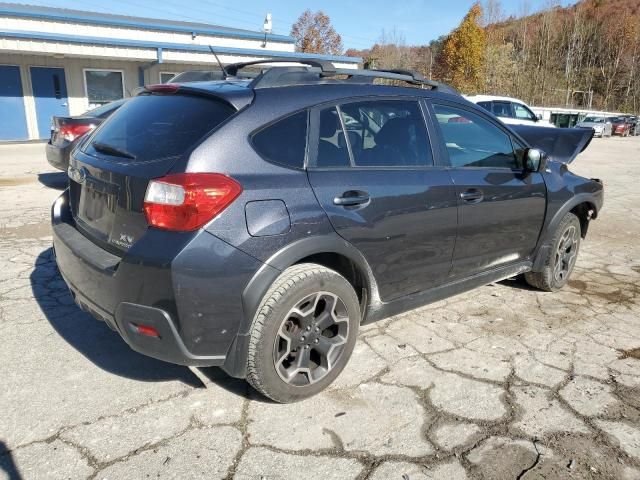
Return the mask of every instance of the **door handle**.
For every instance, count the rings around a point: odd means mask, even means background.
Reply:
[[[475,204],[473,203],[478,203],[482,201],[484,197],[482,191],[478,189],[470,189],[460,194],[460,198],[466,203]]]
[[[357,191],[347,191],[342,194],[342,196],[336,197],[334,198],[333,202],[335,205],[346,206],[354,206],[366,204],[371,200],[367,192]]]

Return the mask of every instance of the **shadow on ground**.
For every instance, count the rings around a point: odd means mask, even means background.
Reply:
[[[38,181],[44,186],[58,190],[63,190],[67,188],[68,184],[68,177],[66,172],[56,172],[54,173],[42,173],[38,174]]]
[[[86,358],[100,368],[115,375],[146,382],[156,382],[178,380],[195,388],[204,388],[202,381],[188,368],[156,360],[133,351],[116,332],[112,331],[104,322],[96,320],[76,306],[57,269],[52,248],[48,248],[37,257],[35,267],[30,276],[32,292],[42,311],[57,333]]]
[[[8,449],[6,443],[0,439],[0,472],[4,472],[5,476],[10,480],[20,480],[23,478],[20,473],[16,465],[12,453]]]

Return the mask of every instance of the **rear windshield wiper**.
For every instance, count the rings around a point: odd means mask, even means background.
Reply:
[[[106,144],[98,142],[94,142],[90,145],[92,145],[94,149],[110,155],[127,158],[134,160],[136,159],[136,156],[130,153],[125,150]]]

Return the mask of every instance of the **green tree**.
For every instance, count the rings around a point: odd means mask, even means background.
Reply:
[[[338,55],[342,53],[343,48],[341,36],[335,30],[331,24],[330,18],[322,11],[318,11],[314,13],[307,9],[300,16],[296,22],[292,27],[291,36],[294,37],[297,51],[308,53],[329,54]]]
[[[438,63],[443,75],[453,86],[466,93],[474,93],[482,89],[484,82],[484,74],[486,43],[486,33],[480,24],[483,14],[481,4],[477,1],[471,8],[458,27],[449,34],[445,40]]]

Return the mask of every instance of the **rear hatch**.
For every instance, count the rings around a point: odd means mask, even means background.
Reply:
[[[83,234],[102,247],[116,254],[123,254],[146,232],[147,224],[143,209],[144,196],[150,179],[165,176],[182,159],[187,158],[191,151],[217,126],[236,112],[232,106],[219,99],[202,95],[145,93],[130,100],[118,110],[76,149],[71,160],[69,169],[70,187],[70,207],[78,228]]]

